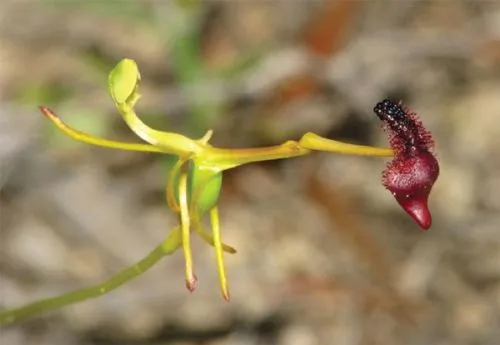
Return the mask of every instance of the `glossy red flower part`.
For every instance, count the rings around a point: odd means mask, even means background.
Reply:
[[[429,229],[432,223],[432,218],[428,206],[428,198],[431,190],[439,175],[439,164],[433,153],[434,143],[430,132],[425,129],[415,113],[405,108],[401,104],[397,104],[387,99],[374,106],[374,113],[384,122],[383,129],[388,133],[390,146],[394,151],[394,157],[382,174],[383,185],[389,190],[403,209],[425,230]]]

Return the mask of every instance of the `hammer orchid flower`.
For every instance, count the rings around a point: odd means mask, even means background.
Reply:
[[[324,138],[313,133],[307,133],[298,141],[288,141],[280,145],[258,148],[236,149],[216,148],[209,143],[213,133],[210,129],[200,139],[193,139],[178,133],[155,130],[144,123],[137,115],[134,108],[141,96],[139,92],[140,74],[135,60],[125,59],[118,63],[109,75],[108,90],[116,108],[128,126],[144,143],[120,142],[97,137],[80,131],[69,126],[50,109],[42,106],[40,110],[54,125],[68,136],[80,142],[108,148],[173,155],[178,158],[169,173],[166,185],[166,201],[169,208],[178,218],[179,224],[172,229],[166,239],[143,259],[100,284],[54,297],[40,300],[17,308],[0,312],[0,325],[12,323],[41,312],[59,308],[108,293],[143,273],[164,257],[182,248],[185,260],[185,276],[186,286],[191,292],[196,289],[197,283],[191,246],[191,235],[195,234],[214,248],[221,292],[225,300],[230,300],[230,295],[224,261],[224,253],[236,253],[235,248],[222,242],[218,205],[224,171],[245,164],[269,160],[284,159],[305,155],[315,150],[355,155],[394,157],[383,174],[383,183],[405,210],[424,228],[430,227],[430,214],[427,208],[427,197],[439,173],[437,161],[430,152],[432,145],[429,132],[425,131],[415,115],[387,100],[375,107],[375,113],[384,123],[389,136],[391,148],[382,148],[350,144]],[[211,227],[210,231],[205,228],[201,220],[209,215]]]

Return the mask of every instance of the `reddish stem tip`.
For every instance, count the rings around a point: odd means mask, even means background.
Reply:
[[[51,110],[48,108],[44,106],[39,106],[39,110],[41,111],[43,115],[48,116],[51,114]]]
[[[229,302],[230,300],[230,292],[228,291],[223,291],[222,295],[225,301]]]
[[[196,275],[193,275],[193,276],[187,279],[186,280],[186,286],[188,290],[192,293],[196,289],[198,284],[198,280]]]

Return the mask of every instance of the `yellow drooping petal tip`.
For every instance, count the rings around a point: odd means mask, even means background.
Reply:
[[[230,292],[228,288],[223,286],[221,286],[222,291],[222,295],[225,301],[229,302],[231,297],[230,294]]]
[[[224,252],[223,248],[220,228],[220,224],[218,208],[215,207],[211,209],[210,214],[213,236],[216,258],[217,267],[219,276],[219,282],[221,289],[222,294],[225,300],[229,302],[230,295],[227,278],[224,260]]]

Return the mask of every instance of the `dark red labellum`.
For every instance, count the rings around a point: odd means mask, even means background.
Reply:
[[[389,190],[403,209],[424,229],[429,229],[433,221],[428,206],[428,197],[433,186],[439,175],[439,163],[431,151],[434,145],[431,135],[423,126],[416,114],[387,99],[375,105],[374,111],[384,123],[384,130],[389,134],[389,142],[394,152],[394,157],[382,174],[383,185]]]

